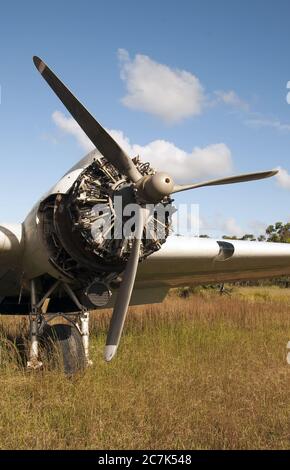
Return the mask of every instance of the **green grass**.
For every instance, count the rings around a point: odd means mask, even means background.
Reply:
[[[130,314],[117,358],[110,364],[104,364],[102,355],[110,312],[94,313],[91,342],[91,352],[94,365],[83,374],[70,380],[58,371],[28,372],[19,364],[17,349],[4,336],[16,337],[20,330],[19,319],[2,319],[2,335],[5,339],[1,350],[0,381],[0,449],[160,449],[164,448],[181,449],[290,449],[290,367],[286,361],[286,345],[290,337],[290,309],[286,302],[280,298],[275,289],[267,289],[270,299],[257,299],[249,287],[235,290],[232,297],[221,297],[217,294],[197,294],[181,300],[174,293],[161,305],[135,308]]]

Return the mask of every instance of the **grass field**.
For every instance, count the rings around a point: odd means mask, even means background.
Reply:
[[[58,371],[28,372],[19,364],[17,351],[11,339],[15,338],[23,327],[23,321],[16,318],[1,318],[2,341],[0,373],[0,449],[187,449],[290,449],[290,366],[286,361],[286,345],[290,337],[290,289],[268,288],[236,288],[230,297],[206,291],[181,299],[173,292],[162,305],[139,307],[130,312],[123,339],[116,359],[110,364],[104,364],[102,356],[109,316],[108,312],[94,314],[91,339],[91,352],[94,363],[83,375],[70,379]]]

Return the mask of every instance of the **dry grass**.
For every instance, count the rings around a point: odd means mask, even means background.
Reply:
[[[81,376],[69,380],[57,371],[29,373],[21,366],[17,349],[6,337],[16,337],[23,328],[17,319],[3,319],[1,326],[4,341],[1,352],[0,379],[0,449],[142,449],[146,448],[199,449],[290,449],[290,367],[286,362],[286,344],[290,337],[290,308],[276,292],[266,301],[252,299],[252,293],[239,290],[231,298],[215,294],[205,295],[197,294],[183,300],[172,294],[162,305],[135,308],[130,315],[118,356],[111,364],[105,364],[101,358],[109,316],[107,312],[95,314],[92,327],[91,349],[94,365]]]

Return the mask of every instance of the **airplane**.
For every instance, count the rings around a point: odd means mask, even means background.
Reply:
[[[89,316],[91,310],[113,307],[104,353],[105,361],[110,362],[117,353],[129,305],[148,304],[162,302],[171,287],[263,278],[290,274],[290,246],[286,244],[176,236],[171,234],[172,216],[174,210],[172,197],[175,193],[204,187],[245,182],[272,177],[278,170],[251,173],[184,185],[176,185],[172,175],[157,171],[138,157],[130,158],[122,148],[39,57],[34,56],[33,61],[38,71],[91,141],[95,148],[63,176],[35,205],[22,224],[0,224],[0,314],[26,315],[30,319],[30,344],[27,368],[38,369],[43,366],[39,347],[43,338],[53,338],[61,351],[65,372],[75,372],[90,364],[89,349]],[[117,213],[117,200],[121,201],[121,212]],[[125,211],[133,205],[134,218],[131,211]],[[130,220],[129,230],[123,230]]]

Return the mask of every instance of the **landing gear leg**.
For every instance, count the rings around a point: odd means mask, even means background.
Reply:
[[[82,337],[83,346],[84,348],[87,365],[92,365],[93,363],[91,359],[90,361],[89,354],[89,312],[87,311],[83,311],[80,315],[80,329]]]
[[[27,368],[35,370],[42,368],[43,364],[39,359],[39,344],[38,340],[39,332],[39,327],[41,323],[41,315],[38,311],[37,306],[36,296],[35,283],[33,279],[31,282],[31,308],[32,306],[30,317],[30,343],[29,360],[27,363]]]

